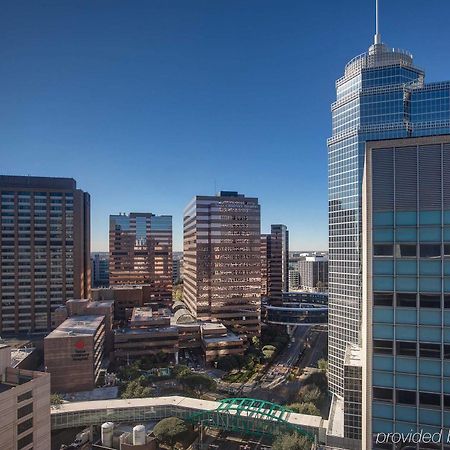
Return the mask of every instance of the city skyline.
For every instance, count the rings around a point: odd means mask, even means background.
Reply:
[[[201,2],[165,4],[137,2],[134,9],[111,1],[107,11],[97,5],[76,5],[72,2],[48,2],[48,8],[28,4],[28,14],[23,16],[18,3],[7,4],[1,19],[4,37],[0,47],[7,69],[0,75],[6,96],[1,107],[3,173],[44,176],[74,177],[92,196],[92,250],[107,251],[109,215],[124,211],[156,210],[174,216],[174,251],[182,250],[182,209],[193,195],[213,195],[219,190],[236,190],[259,198],[262,208],[262,230],[269,230],[271,223],[285,222],[291,232],[291,248],[327,250],[327,197],[326,140],[330,131],[329,104],[333,98],[334,76],[351,57],[365,50],[373,35],[373,2],[344,1],[325,9],[320,5],[285,1],[281,7],[268,2],[251,2],[232,8],[224,2]],[[426,75],[429,81],[444,79],[450,64],[440,57],[450,34],[444,23],[450,7],[433,0],[417,18],[409,2],[400,1],[393,5],[381,5],[381,30],[386,41],[412,50],[419,65],[431,68]],[[418,26],[419,21],[434,24],[427,28],[427,40]],[[394,26],[400,14],[410,27]],[[121,190],[114,189],[115,180],[120,180]],[[434,42],[433,50],[427,47],[426,40]],[[226,159],[240,162],[227,166]]]

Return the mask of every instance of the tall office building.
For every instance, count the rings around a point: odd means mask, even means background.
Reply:
[[[261,267],[262,289],[262,296],[267,297],[272,304],[278,303],[282,303],[282,293],[289,291],[289,267],[288,234],[286,225],[271,225],[271,234],[265,234],[261,235]]]
[[[350,344],[360,344],[360,332],[362,301],[361,218],[361,196],[366,142],[374,140],[435,135],[448,133],[450,128],[449,83],[424,84],[424,71],[414,66],[412,56],[406,51],[394,50],[381,43],[380,37],[377,32],[374,45],[370,47],[368,52],[353,59],[346,65],[344,76],[336,81],[337,99],[332,105],[333,136],[328,140],[329,160],[329,385],[332,392],[342,397],[344,393],[344,363],[346,350]]]
[[[289,232],[286,225],[280,224],[275,224],[271,226],[271,235],[278,241],[280,241],[281,247],[281,286],[282,292],[289,292]]]
[[[318,255],[314,256],[306,256],[305,258],[298,261],[298,268],[301,288],[305,290],[316,291],[326,291],[328,287],[328,256],[322,255]]]
[[[125,285],[136,285],[143,284],[150,285],[152,290],[151,301],[171,306],[172,299],[172,216],[157,216],[151,213],[132,213],[128,214],[110,215],[109,247],[110,269],[110,286]]]
[[[91,267],[92,287],[109,287],[109,253],[100,252],[98,253],[94,253],[91,257]]]
[[[420,431],[439,433],[450,428],[450,135],[370,142],[366,144],[366,163],[363,190],[363,299],[363,396],[362,414],[363,448],[394,449],[392,442],[385,444],[383,438],[377,439],[381,445],[372,442],[377,433]],[[447,83],[444,99],[437,102],[450,107],[450,83]],[[427,446],[423,441],[419,448],[446,448],[446,435],[437,446]]]
[[[51,313],[69,299],[76,298],[87,298],[90,290],[90,198],[88,194],[76,188],[76,180],[65,178],[56,178],[9,176],[0,176],[0,200],[1,250],[0,295],[1,299],[0,316],[0,333],[4,334],[47,331],[51,326]]]
[[[183,292],[184,300],[193,315],[200,320],[217,319],[241,334],[260,334],[261,275],[260,250],[260,206],[257,198],[250,198],[236,192],[222,192],[215,196],[196,196],[187,206],[184,213],[184,265]]]

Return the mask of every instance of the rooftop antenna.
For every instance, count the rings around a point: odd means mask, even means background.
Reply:
[[[382,44],[381,43],[381,36],[379,32],[379,0],[376,0],[376,33],[374,37],[374,45]]]

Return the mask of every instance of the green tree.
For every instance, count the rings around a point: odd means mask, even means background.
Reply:
[[[121,395],[121,399],[142,398],[152,397],[153,391],[150,387],[146,386],[145,377],[140,377],[137,379],[131,381],[127,383],[125,388]]]
[[[277,351],[277,348],[273,345],[266,345],[262,348],[262,352],[265,360],[271,360],[275,355]]]
[[[180,382],[182,386],[195,394],[200,397],[202,395],[207,392],[216,391],[216,382],[210,377],[208,375],[202,374],[193,373],[185,376],[180,379]]]
[[[154,435],[160,442],[169,446],[172,450],[178,442],[185,443],[189,441],[193,434],[192,426],[183,420],[179,418],[175,417],[169,417],[162,420],[156,424],[153,430]]]
[[[302,414],[318,416],[321,416],[320,410],[312,403],[296,403],[289,405],[289,408],[293,410],[295,412]]]
[[[272,445],[272,450],[311,450],[312,444],[310,440],[304,436],[300,435],[296,433],[289,434],[284,434],[277,436]]]
[[[60,395],[62,394],[55,393],[50,395],[50,405],[58,409],[63,402],[63,397]]]
[[[320,389],[316,386],[311,384],[312,385],[303,386],[300,390],[298,396],[298,401],[301,403],[312,403],[316,405],[317,406],[321,401],[323,397],[323,394]]]
[[[319,370],[323,372],[327,372],[328,366],[328,361],[324,359],[320,359],[318,362],[318,366]]]
[[[173,373],[176,378],[179,379],[192,373],[192,371],[188,366],[184,365],[178,365],[173,368]]]
[[[217,368],[224,371],[228,372],[234,369],[236,369],[240,368],[240,362],[238,358],[237,358],[233,355],[225,355],[227,356],[220,357],[217,361]]]
[[[323,393],[327,392],[328,388],[328,382],[327,378],[326,373],[318,371],[312,373],[304,380],[303,381],[303,385],[309,385],[313,384],[317,386]]]

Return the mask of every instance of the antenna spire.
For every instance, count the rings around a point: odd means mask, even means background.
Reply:
[[[374,38],[374,45],[381,44],[381,36],[379,32],[379,0],[376,0],[376,21],[375,19],[376,25],[376,32]]]

